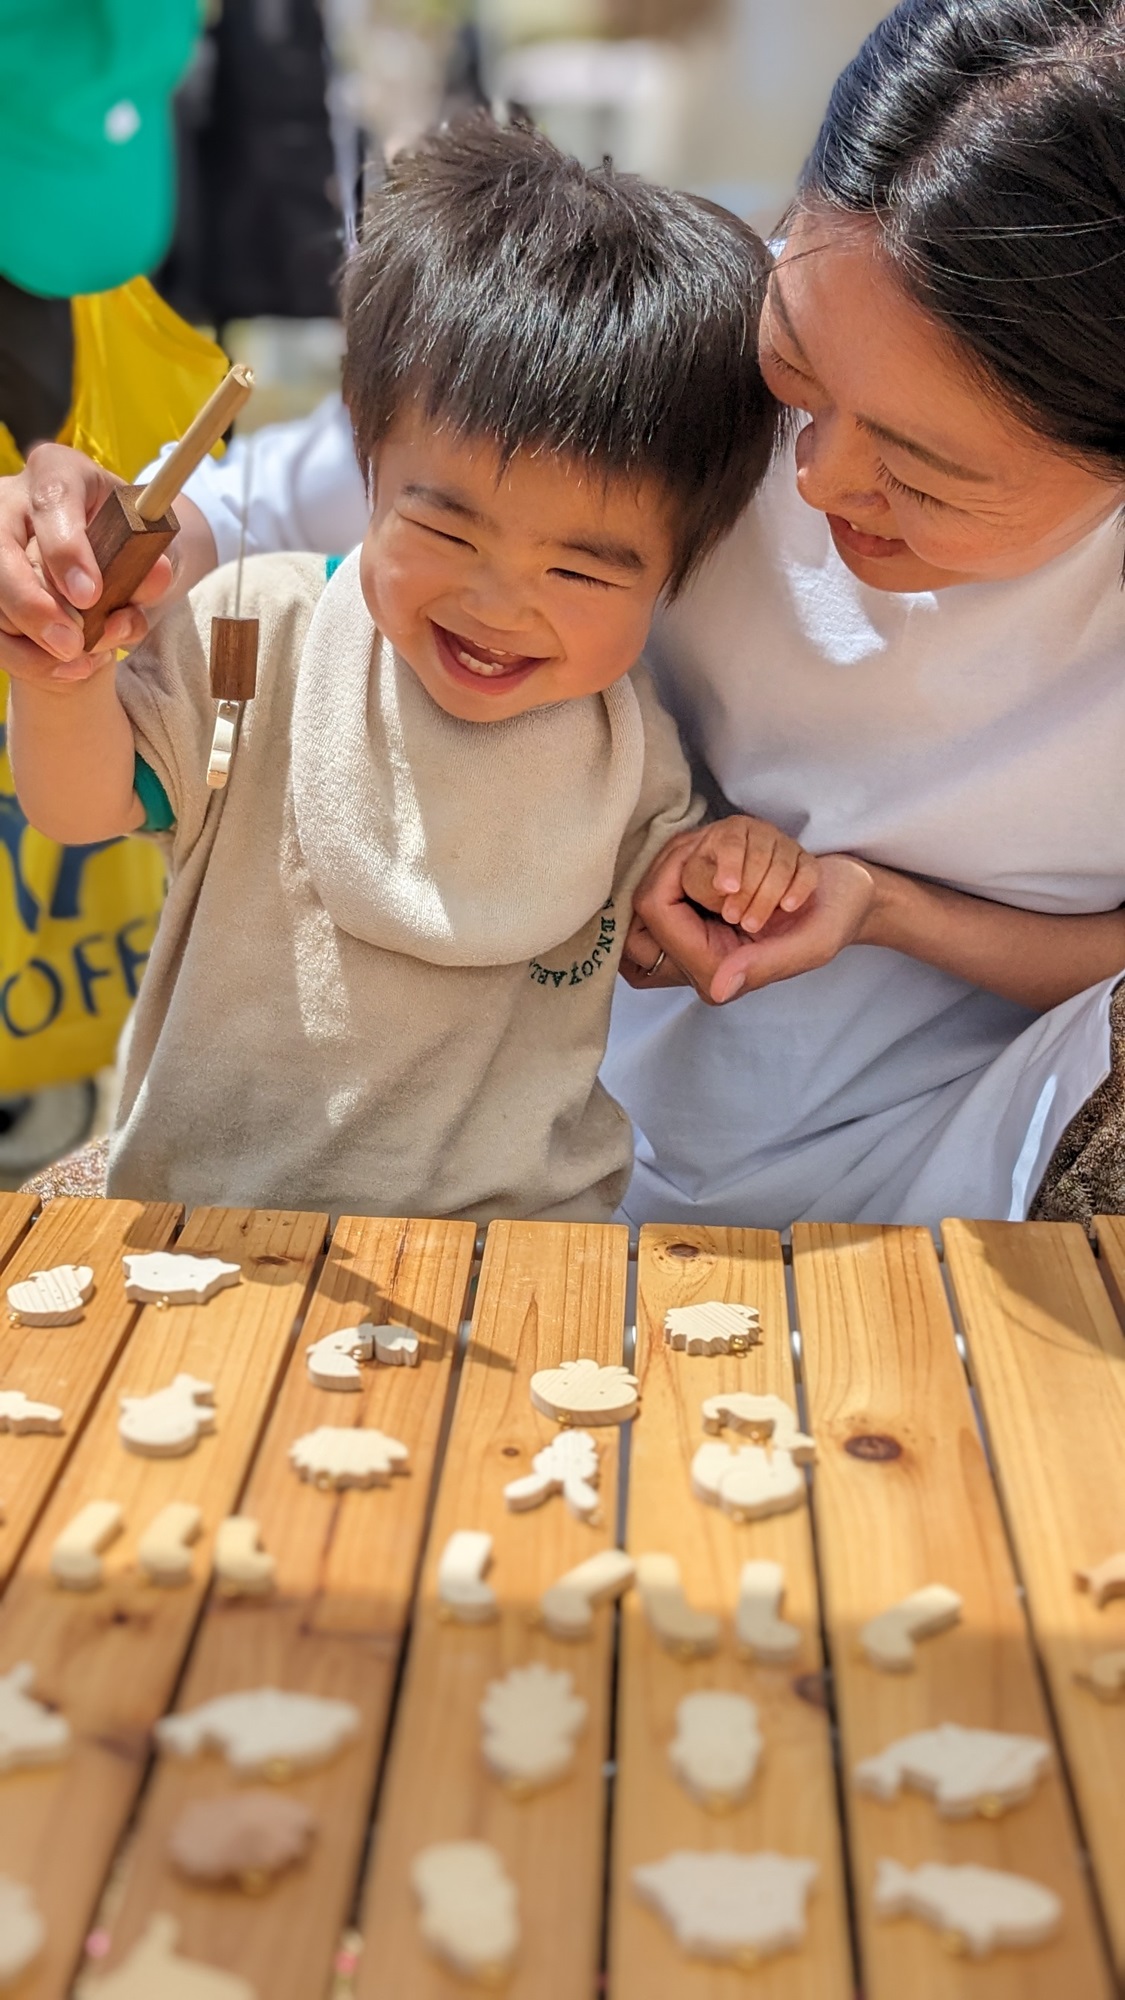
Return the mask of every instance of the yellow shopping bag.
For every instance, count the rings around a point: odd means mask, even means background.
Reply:
[[[63,849],[28,827],[14,794],[10,767],[0,730],[0,1096],[84,1078],[111,1061],[151,945],[163,900],[164,870],[159,852],[149,840],[129,839]],[[227,368],[221,349],[178,318],[141,277],[112,292],[73,300],[75,379],[73,406],[59,440],[81,449],[111,470],[131,480],[166,441],[180,435]],[[9,434],[0,425],[0,473],[18,469],[21,461]],[[7,682],[0,674],[0,698],[6,710]]]

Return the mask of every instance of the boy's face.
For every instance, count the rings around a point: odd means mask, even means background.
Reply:
[[[673,564],[669,508],[658,482],[605,481],[598,469],[548,453],[521,452],[504,466],[491,443],[440,430],[411,407],[399,416],[376,456],[374,512],[361,552],[361,582],[366,603],[379,628],[446,713],[474,722],[507,719],[530,709],[599,692],[631,669],[643,648],[657,598]]]

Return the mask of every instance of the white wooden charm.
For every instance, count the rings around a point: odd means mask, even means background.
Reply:
[[[805,1464],[815,1459],[815,1441],[800,1430],[795,1410],[777,1395],[736,1392],[709,1397],[701,1404],[704,1430],[718,1435],[726,1425],[748,1435],[757,1442],[769,1441],[776,1448],[785,1449],[797,1463]]]
[[[1088,1591],[1099,1609],[1113,1598],[1125,1594],[1125,1552],[1118,1552],[1095,1567],[1076,1572],[1076,1582],[1079,1588]]]
[[[139,1942],[113,1972],[84,1975],[75,1989],[75,2000],[259,2000],[255,1989],[235,1974],[180,1956],[174,1949],[180,1931],[177,1920],[166,1914],[152,1915]]]
[[[974,1956],[983,1956],[1000,1946],[1035,1946],[1048,1940],[1056,1932],[1063,1912],[1060,1898],[1049,1889],[1029,1879],[982,1866],[928,1863],[911,1870],[893,1860],[878,1861],[873,1900],[876,1913],[886,1918],[910,1913],[929,1923]]]
[[[51,1576],[60,1587],[76,1590],[91,1590],[100,1586],[104,1576],[103,1551],[122,1531],[124,1520],[123,1508],[118,1502],[92,1501],[83,1506],[54,1542],[50,1560]]]
[[[954,1818],[978,1814],[992,1818],[1029,1798],[1050,1760],[1050,1747],[1041,1739],[945,1724],[895,1740],[884,1751],[855,1765],[854,1780],[858,1788],[886,1801],[896,1798],[904,1784],[930,1795],[942,1816]]]
[[[387,1485],[395,1472],[405,1472],[409,1455],[408,1446],[376,1429],[322,1426],[297,1439],[289,1450],[290,1461],[300,1476],[311,1481],[323,1490]]]
[[[142,1455],[156,1457],[182,1456],[193,1450],[200,1436],[215,1430],[214,1386],[187,1374],[178,1374],[168,1387],[145,1396],[122,1396],[118,1430],[123,1443],[130,1449]]]
[[[512,1669],[503,1679],[490,1682],[480,1707],[483,1757],[489,1769],[517,1796],[524,1796],[565,1776],[573,1764],[577,1737],[586,1723],[588,1703],[575,1694],[572,1674],[536,1662]]]
[[[719,1506],[735,1520],[744,1521],[790,1510],[802,1504],[806,1493],[805,1477],[788,1452],[777,1448],[770,1454],[760,1445],[743,1446],[735,1450],[722,1441],[708,1440],[699,1446],[691,1462],[691,1488],[698,1498]]]
[[[420,1903],[420,1931],[426,1946],[458,1975],[490,1984],[499,1983],[511,1966],[520,1940],[517,1891],[495,1849],[480,1841],[457,1841],[433,1845],[419,1852],[411,1866],[411,1882]]]
[[[963,1600],[955,1591],[941,1584],[932,1584],[921,1589],[864,1624],[859,1633],[860,1644],[870,1664],[886,1671],[908,1671],[915,1665],[915,1640],[942,1632],[960,1620]]]
[[[416,1333],[405,1327],[389,1323],[373,1327],[376,1359],[381,1365],[418,1366],[420,1351],[419,1339]]]
[[[747,1854],[724,1851],[702,1852],[679,1850],[654,1863],[633,1867],[632,1876],[637,1893],[667,1921],[682,1948],[690,1954],[751,1969],[763,1958],[803,1943],[806,1932],[805,1900],[819,1872],[815,1862],[766,1852]]]
[[[273,1589],[276,1579],[276,1560],[261,1547],[259,1523],[251,1517],[231,1516],[220,1523],[214,1544],[213,1569],[217,1589],[224,1597],[266,1595]]]
[[[543,1593],[540,1602],[540,1615],[549,1632],[558,1639],[583,1639],[589,1637],[593,1629],[593,1607],[595,1603],[619,1597],[633,1582],[636,1570],[632,1559],[618,1549],[606,1549],[589,1558],[569,1571]]]
[[[531,1474],[506,1484],[503,1490],[506,1506],[515,1512],[535,1508],[553,1494],[560,1492],[573,1513],[588,1521],[595,1515],[598,1504],[599,1455],[595,1439],[585,1430],[564,1430],[533,1457]]]
[[[764,1559],[745,1562],[741,1568],[735,1618],[735,1637],[738,1648],[745,1654],[767,1663],[784,1663],[792,1658],[800,1645],[800,1632],[797,1627],[782,1620],[779,1615],[785,1587],[784,1569],[781,1563]]]
[[[241,1789],[213,1797],[197,1798],[183,1809],[169,1836],[169,1855],[179,1871],[190,1879],[208,1883],[234,1881],[247,1893],[259,1893],[275,1876],[305,1859],[317,1828],[316,1818],[305,1804],[275,1790]]]
[[[29,1889],[4,1876],[0,1876],[0,1986],[6,1986],[15,1981],[39,1954],[46,1939],[46,1927]]]
[[[498,1604],[494,1590],[483,1578],[490,1563],[493,1543],[491,1535],[480,1531],[462,1530],[453,1532],[446,1543],[438,1563],[437,1582],[439,1604],[444,1615],[460,1623],[487,1623],[498,1615]]]
[[[756,1308],[734,1303],[712,1301],[668,1310],[665,1316],[664,1331],[667,1344],[690,1355],[743,1352],[761,1340],[760,1314]]]
[[[25,1661],[0,1677],[0,1772],[57,1762],[69,1752],[72,1732],[66,1720],[33,1698],[29,1692],[35,1680],[35,1668]]]
[[[243,704],[232,700],[220,700],[215,703],[215,719],[205,781],[210,789],[220,790],[226,788],[239,734]]]
[[[361,1387],[360,1360],[370,1361],[374,1353],[374,1328],[364,1325],[342,1329],[324,1336],[306,1349],[306,1362],[309,1378],[315,1385],[328,1390],[359,1391]]]
[[[677,1778],[698,1802],[711,1810],[724,1810],[741,1802],[748,1794],[757,1771],[762,1746],[755,1703],[737,1693],[715,1690],[698,1690],[680,1699],[676,1711],[676,1734],[668,1749],[669,1762]]]
[[[359,1731],[360,1711],[350,1702],[264,1687],[223,1695],[190,1710],[165,1717],[155,1725],[155,1739],[160,1749],[182,1758],[194,1758],[210,1746],[223,1752],[231,1770],[240,1776],[265,1776],[277,1782],[296,1771],[313,1768],[330,1760]]]
[[[670,1553],[658,1552],[638,1556],[636,1560],[636,1580],[647,1622],[657,1638],[666,1649],[685,1660],[714,1653],[722,1637],[720,1619],[712,1613],[693,1610],[686,1600],[678,1561]]]
[[[1088,1669],[1076,1676],[1103,1700],[1113,1700],[1125,1693],[1125,1650],[1117,1650],[1098,1655],[1092,1660]]]
[[[595,1426],[620,1423],[635,1416],[638,1401],[637,1378],[620,1365],[602,1366],[590,1358],[561,1363],[557,1368],[538,1371],[531,1376],[530,1391],[532,1403],[541,1412],[565,1425],[573,1424]]]
[[[133,1302],[168,1304],[205,1304],[221,1290],[241,1282],[241,1266],[218,1258],[183,1252],[156,1251],[142,1254],[126,1254],[123,1258],[126,1297]]]
[[[190,1546],[199,1535],[202,1524],[202,1509],[190,1503],[171,1502],[159,1511],[140,1538],[137,1553],[138,1565],[151,1582],[168,1587],[177,1587],[190,1582],[192,1570]]]
[[[16,1319],[24,1325],[47,1327],[73,1324],[82,1318],[85,1304],[93,1291],[94,1277],[92,1268],[84,1265],[65,1264],[33,1273],[28,1279],[14,1283],[7,1288],[7,1302]]]
[[[56,1434],[62,1431],[63,1411],[54,1406],[29,1400],[21,1390],[0,1391],[0,1431],[6,1430],[19,1435],[39,1432]]]

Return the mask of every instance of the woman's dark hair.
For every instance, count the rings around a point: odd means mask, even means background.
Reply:
[[[902,0],[840,77],[801,182],[801,197],[879,222],[884,249],[908,294],[954,338],[988,388],[1036,432],[1097,470],[1125,477],[1125,0]]]
[[[344,390],[365,472],[399,409],[413,396],[433,420],[494,440],[503,456],[536,447],[592,461],[607,475],[656,477],[672,500],[675,549],[669,588],[673,593],[734,523],[769,465],[778,412],[757,368],[757,326],[770,258],[758,236],[732,214],[699,198],[657,187],[605,165],[589,170],[526,125],[500,126],[483,114],[440,131],[394,161],[368,208],[361,244],[343,274]]]

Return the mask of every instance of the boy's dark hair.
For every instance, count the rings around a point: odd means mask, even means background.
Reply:
[[[1043,438],[1113,478],[1125,476],[1125,10],[1124,0],[903,0],[873,32],[835,86],[821,131],[802,175],[801,197],[879,224],[882,247],[905,289],[952,336],[986,388]]]
[[[698,197],[661,188],[605,165],[589,170],[526,125],[499,126],[484,114],[440,131],[394,161],[368,208],[361,244],[344,273],[343,312],[347,341],[343,386],[365,472],[400,407],[415,396],[430,417],[495,442],[504,457],[537,446],[594,462],[609,476],[655,476],[672,501],[675,549],[668,589],[673,593],[735,522],[768,466],[776,434],[776,408],[757,366],[757,326],[770,258],[759,238],[734,215]]]

